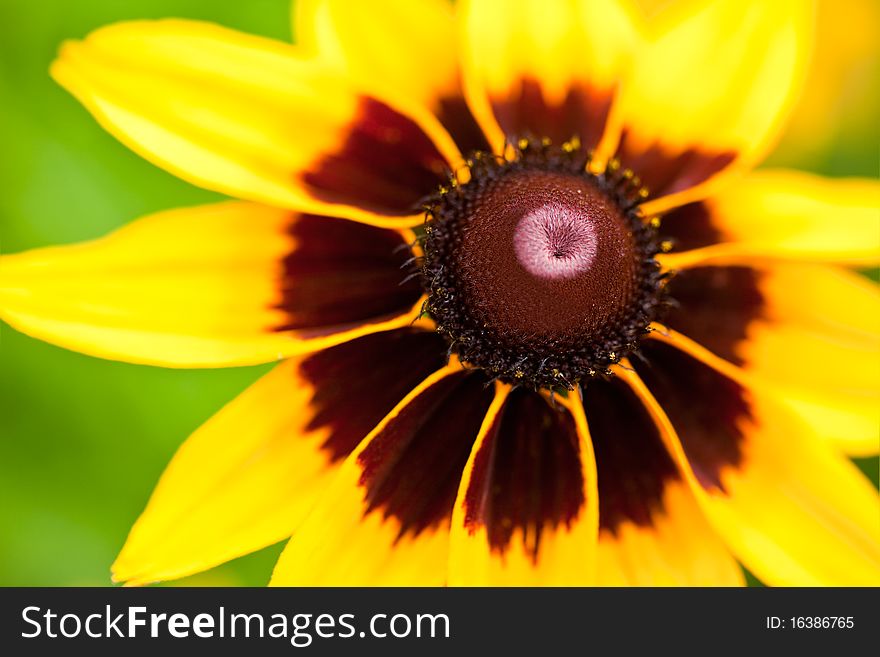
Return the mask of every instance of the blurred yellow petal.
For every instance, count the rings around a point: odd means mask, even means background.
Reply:
[[[635,4],[642,10],[647,18],[653,19],[663,11],[667,10],[679,0],[635,0]]]
[[[599,534],[597,564],[597,584],[602,585],[625,586],[652,586],[743,585],[742,570],[710,526],[664,445],[657,425],[639,398],[618,378],[591,380],[583,391],[583,405],[596,458],[599,502]]]
[[[581,409],[570,412],[560,403],[555,408],[539,393],[520,388],[505,396],[499,395],[488,413],[464,471],[452,520],[449,571],[449,585],[506,586],[573,586],[593,584],[595,575],[595,557],[598,514],[595,463]]]
[[[287,538],[330,483],[347,455],[416,383],[443,365],[442,340],[433,333],[402,329],[367,337],[280,364],[212,418],[183,444],[166,470],[113,567],[114,580],[138,584],[181,577],[205,569]]]
[[[872,149],[877,139],[877,118],[880,113],[880,87],[875,82],[880,74],[880,7],[875,0],[821,0],[817,3],[816,42],[807,82],[788,124],[783,138],[773,155],[773,161],[811,168],[821,167],[836,152],[846,153],[863,145],[867,137]]]
[[[297,362],[292,360],[281,364],[209,421],[182,446],[163,475],[144,514],[139,518],[113,568],[114,581],[140,584],[183,577],[287,538],[336,471],[329,454],[319,449],[329,431],[307,429],[313,413],[304,413],[315,390],[297,374]]]
[[[620,156],[625,165],[631,167],[651,191],[653,199],[644,206],[647,215],[708,195],[726,174],[753,166],[771,147],[798,92],[805,75],[811,40],[812,8],[809,0],[783,0],[775,3],[762,0],[695,0],[677,3],[653,20],[653,36],[640,52],[631,75],[626,79],[621,96],[623,128]]]
[[[449,545],[449,521],[459,480],[473,442],[494,394],[486,388],[482,377],[461,371],[459,366],[451,366],[427,378],[394,409],[344,462],[336,479],[285,548],[270,583],[277,586],[420,586],[437,586],[446,583],[446,562]]]
[[[597,565],[597,585],[602,586],[745,586],[743,571],[719,537],[707,522],[691,491],[683,484],[674,484],[666,490],[662,505],[664,510],[656,515],[649,527],[626,522],[614,533],[604,531],[599,534]]]
[[[676,242],[678,252],[660,257],[666,266],[675,269],[707,263],[751,262],[767,259],[806,260],[865,266],[880,263],[880,181],[869,179],[833,179],[802,172],[779,170],[761,170],[733,183],[718,194],[704,201],[677,209],[664,218],[663,231]]]
[[[496,152],[501,152],[503,138],[548,137],[558,144],[577,135],[584,148],[593,148],[599,143],[604,133],[620,78],[627,68],[639,37],[640,15],[626,0],[567,0],[563,2],[466,0],[460,8],[465,54],[466,87],[470,104],[482,122]]]
[[[66,42],[52,68],[52,75],[81,101],[107,130],[144,157],[193,183],[234,196],[303,211],[320,212],[376,223],[375,211],[389,223],[419,223],[420,199],[442,183],[449,163],[457,164],[460,156],[450,138],[430,114],[413,106],[405,112],[359,91],[343,75],[291,46],[204,23],[179,20],[126,22],[99,29],[81,42]]]
[[[377,90],[384,95],[400,95],[434,113],[456,142],[462,152],[487,148],[485,138],[470,112],[463,97],[456,30],[452,6],[445,0],[382,0],[377,2],[363,3],[344,0],[303,0],[295,4],[296,30],[305,46],[317,52],[322,59],[340,68],[367,90]]]
[[[671,310],[663,322],[730,362],[736,364],[771,387],[784,403],[792,407],[817,433],[854,455],[876,454],[880,448],[880,288],[863,277],[845,270],[820,265],[784,264],[755,267],[702,267],[683,271],[671,281],[668,290],[681,307]]]
[[[177,367],[221,367],[270,362],[295,353],[335,344],[366,333],[408,324],[419,314],[419,285],[402,285],[401,263],[406,261],[405,238],[396,232],[345,220],[304,215],[244,202],[225,203],[163,212],[140,219],[102,239],[77,245],[46,248],[0,257],[0,316],[13,327],[34,337],[90,355],[136,363]]]
[[[880,7],[875,0],[817,0],[816,5],[814,51],[809,63],[807,78],[786,124],[782,139],[771,155],[772,163],[820,170],[835,152],[847,152],[864,144],[865,138],[870,136],[872,144],[877,139],[876,118],[880,112],[880,86],[871,83],[880,73]],[[689,0],[636,0],[638,5],[652,18],[675,8],[677,4]]]
[[[104,238],[78,245],[43,248],[0,258],[0,317],[19,330],[38,338],[93,355],[142,363],[173,366],[227,366],[273,361],[297,346],[290,335],[273,330],[285,321],[285,313],[279,309],[281,262],[293,245],[286,232],[291,220],[291,213],[253,204],[231,202],[159,213],[144,218]]]
[[[749,383],[741,371],[686,340],[659,335],[642,350],[651,366],[635,364],[638,375],[623,370],[621,374],[645,402],[663,432],[664,440],[716,530],[746,567],[767,584],[783,586],[867,586],[880,584],[880,520],[877,491],[843,455],[818,437],[772,395],[764,394],[760,386]]]

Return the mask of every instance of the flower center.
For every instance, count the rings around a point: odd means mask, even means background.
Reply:
[[[602,374],[636,345],[639,336],[645,332],[659,302],[660,271],[653,257],[658,250],[655,226],[644,222],[636,209],[640,190],[630,173],[615,169],[596,176],[587,171],[585,157],[569,144],[559,148],[523,141],[508,160],[477,154],[471,163],[469,183],[442,190],[430,206],[424,241],[423,283],[428,293],[427,312],[437,321],[437,329],[464,362],[484,369],[502,380],[549,388],[572,387],[583,379]]]

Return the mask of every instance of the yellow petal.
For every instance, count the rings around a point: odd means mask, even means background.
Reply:
[[[316,51],[322,59],[340,68],[367,90],[378,90],[381,95],[402,95],[435,114],[454,139],[462,152],[487,148],[485,138],[469,111],[463,97],[457,38],[452,6],[444,0],[381,0],[369,3],[354,3],[343,0],[305,0],[296,3],[296,30],[305,46]]]
[[[453,514],[449,569],[449,585],[529,586],[534,585],[576,586],[594,583],[598,515],[595,462],[581,408],[568,410],[559,403],[555,408],[539,393],[521,388],[497,397],[484,422],[465,469]]]
[[[812,31],[812,4],[806,0],[784,0],[772,3],[759,0],[696,0],[678,3],[654,21],[654,35],[638,56],[632,75],[625,82],[621,98],[624,134],[620,157],[647,185],[655,199],[643,206],[648,215],[707,195],[720,181],[719,173],[729,174],[753,165],[769,150],[796,96],[806,70]]]
[[[773,161],[791,163],[812,168],[821,167],[833,153],[851,153],[855,149],[864,148],[866,135],[876,135],[877,117],[880,113],[880,88],[875,84],[868,83],[880,68],[880,5],[874,0],[819,0],[817,4],[816,41],[807,82],[795,110],[788,123],[783,140],[774,151]]]
[[[868,266],[880,262],[880,182],[866,179],[830,179],[802,172],[765,170],[755,172],[731,185],[719,194],[700,203],[673,211],[664,220],[663,229],[682,252],[666,255],[661,258],[668,267],[677,269],[708,263],[746,263],[769,259],[804,260]]]
[[[445,353],[441,339],[433,333],[404,329],[373,335],[280,364],[212,418],[182,445],[163,475],[144,513],[138,520],[113,568],[115,580],[138,584],[175,578],[199,571],[287,538],[330,484],[348,453],[421,379],[442,366]]]
[[[449,520],[462,469],[493,395],[480,376],[462,372],[459,366],[451,366],[427,378],[395,408],[342,464],[339,475],[286,547],[274,571],[271,584],[280,586],[329,585],[437,586],[445,583],[449,533]]]
[[[597,563],[597,584],[601,586],[742,586],[746,583],[743,572],[722,541],[708,523],[693,494],[685,485],[678,483],[670,486],[665,492],[662,504],[664,511],[657,513],[650,527],[629,523],[623,525],[615,533],[601,531],[599,537]]]
[[[420,291],[413,285],[399,285],[404,275],[399,268],[408,256],[396,248],[407,243],[399,233],[340,219],[307,216],[244,202],[230,202],[164,212],[142,218],[104,238],[78,245],[44,248],[0,258],[0,316],[12,326],[36,338],[92,355],[138,363],[176,367],[219,367],[270,362],[291,354],[337,343],[365,333],[408,324],[418,313]],[[357,257],[370,256],[365,265]]]
[[[433,117],[417,108],[392,109],[385,101],[360,92],[341,73],[288,45],[211,25],[183,20],[126,22],[99,29],[81,42],[66,42],[52,68],[52,75],[81,101],[104,127],[139,154],[190,182],[227,194],[282,207],[375,222],[374,210],[390,225],[419,212],[419,200],[443,182],[447,165],[459,163],[457,149]],[[420,221],[412,216],[405,220],[414,224]]]
[[[691,344],[681,342],[674,336],[657,338],[686,349],[686,353],[653,340],[645,351],[650,367],[635,364],[639,374],[621,373],[646,403],[662,430],[667,444],[712,523],[736,556],[762,580],[771,585],[809,585],[854,586],[877,585],[880,579],[880,499],[868,480],[841,454],[819,438],[772,395],[766,395],[734,367]]]
[[[715,532],[711,528],[665,447],[658,427],[640,399],[622,381],[597,379],[589,382],[583,393],[583,404],[596,457],[599,503],[599,537],[597,559],[597,582],[601,585],[628,586],[743,585],[743,573]]]
[[[496,152],[501,152],[503,138],[548,137],[558,144],[577,135],[584,148],[594,148],[600,141],[607,125],[619,79],[628,66],[638,37],[640,15],[628,2],[619,0],[583,0],[562,2],[469,0],[460,8],[465,52],[466,88],[469,102],[490,137]]]
[[[267,362],[291,351],[295,344],[290,335],[272,330],[283,322],[286,314],[278,309],[281,260],[293,245],[286,233],[291,213],[253,204],[232,202],[160,213],[142,219],[102,239],[77,245],[45,248],[0,258],[0,316],[14,327],[40,339],[94,355],[142,363],[181,366],[221,366]]]
[[[848,453],[856,455],[876,454],[880,443],[880,287],[853,272],[821,265],[769,264],[753,268],[720,266],[698,267],[680,272],[667,289],[679,305],[663,320],[666,325],[681,332],[728,361],[738,365],[763,382],[823,437],[834,441]]]

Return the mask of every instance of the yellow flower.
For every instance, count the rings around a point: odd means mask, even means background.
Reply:
[[[148,216],[99,241],[5,256],[0,261],[0,316],[31,336],[97,356],[170,367],[219,367],[283,361],[196,432],[176,454],[113,567],[115,580],[138,584],[181,577],[292,536],[273,574],[273,584],[742,584],[738,559],[768,584],[880,584],[880,510],[876,493],[844,455],[877,452],[880,384],[880,294],[875,286],[841,267],[880,263],[876,181],[827,180],[791,171],[749,172],[771,149],[802,83],[811,40],[812,6],[805,1],[722,0],[680,3],[648,24],[623,0],[472,2],[309,0],[298,4],[298,47],[183,20],[118,23],[64,47],[51,72],[114,135],[148,159],[193,183],[243,199]]]

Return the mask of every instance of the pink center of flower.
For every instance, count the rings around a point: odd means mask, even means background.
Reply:
[[[522,216],[513,235],[514,249],[518,260],[531,274],[544,279],[565,279],[572,278],[588,270],[596,257],[597,239],[593,225],[585,216],[559,203],[548,203]]]

